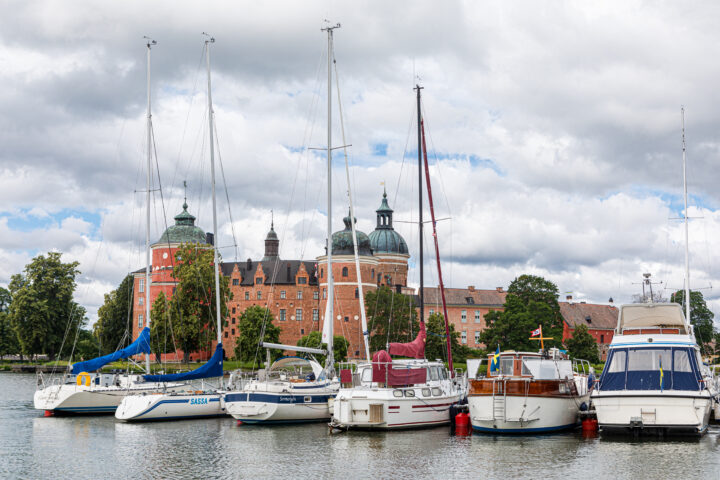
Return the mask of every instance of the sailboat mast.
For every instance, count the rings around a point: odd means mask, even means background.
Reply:
[[[419,218],[418,222],[419,234],[419,279],[420,283],[419,290],[419,302],[420,322],[424,322],[424,265],[423,242],[423,199],[422,192],[423,188],[422,147],[422,137],[421,124],[422,120],[421,107],[421,88],[417,83],[415,89],[417,93],[417,124],[418,154],[418,186]]]
[[[327,286],[328,292],[327,299],[328,305],[326,322],[328,322],[327,354],[326,366],[331,373],[334,369],[333,339],[334,331],[334,279],[332,265],[332,130],[331,126],[332,122],[332,62],[333,40],[333,32],[335,28],[340,28],[340,23],[333,26],[328,26],[321,31],[327,31],[328,37],[328,56],[327,60],[328,74],[327,88],[328,92],[327,109],[327,167],[328,187],[327,196],[328,200],[327,225],[327,246],[328,278]]]
[[[150,317],[151,307],[150,303],[151,265],[150,248],[151,190],[152,147],[151,140],[152,117],[151,112],[151,91],[150,87],[151,81],[151,48],[158,43],[146,37],[147,41],[147,49],[147,161],[146,184],[146,236],[145,240],[146,260],[145,283],[145,326],[150,328]],[[150,374],[150,354],[145,354],[146,373]]]
[[[685,137],[684,114],[684,107],[681,107],[682,144],[683,185],[684,191],[684,223],[685,245],[685,310],[686,322],[690,324],[690,289],[689,252],[688,216],[687,182],[686,169],[686,148]]]
[[[220,284],[219,277],[219,258],[217,244],[218,240],[217,221],[216,198],[215,164],[214,159],[213,114],[211,90],[210,51],[210,45],[215,42],[214,38],[203,32],[209,38],[205,41],[206,49],[207,73],[207,92],[209,128],[210,157],[211,171],[212,199],[213,223],[213,243],[214,265],[215,296],[216,306],[217,338],[218,345],[222,343],[221,319]]]

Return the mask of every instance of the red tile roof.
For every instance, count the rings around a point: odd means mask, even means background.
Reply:
[[[457,305],[470,306],[475,305],[480,306],[501,308],[504,305],[507,292],[495,289],[491,290],[481,290],[473,288],[445,288],[445,294],[447,305],[459,306]],[[425,304],[441,304],[442,302],[439,288],[435,287],[427,287],[423,289]]]
[[[613,329],[617,326],[618,311],[618,307],[607,305],[592,304],[577,302],[559,302],[561,315],[570,328],[574,328],[580,325],[585,325],[590,329]]]

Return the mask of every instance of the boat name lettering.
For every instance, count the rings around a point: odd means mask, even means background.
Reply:
[[[208,404],[208,398],[192,398],[194,399],[190,399],[190,404],[193,405],[203,405]]]

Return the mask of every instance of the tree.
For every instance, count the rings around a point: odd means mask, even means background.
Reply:
[[[337,362],[343,362],[347,360],[347,353],[349,345],[349,341],[344,336],[334,335],[333,338],[333,348],[334,360]],[[298,346],[323,349],[327,349],[327,344],[321,342],[321,333],[318,331],[314,331],[309,334],[302,337],[297,343]],[[326,358],[326,355],[317,355],[316,357],[319,362],[324,363]]]
[[[150,340],[151,350],[155,355],[158,362],[162,353],[171,352],[175,350],[175,345],[173,340],[172,321],[170,313],[171,303],[167,298],[163,292],[160,292],[154,300],[151,311]]]
[[[429,359],[442,359],[447,360],[447,350],[445,329],[444,316],[440,313],[435,313],[431,314],[426,323],[427,335],[425,350],[425,357]],[[449,327],[451,340],[451,349],[454,362],[464,362],[471,350],[469,347],[460,343],[460,333],[455,330],[455,325],[450,323]]]
[[[85,360],[99,356],[100,345],[97,339],[90,330],[88,330],[81,328],[78,332],[73,358],[78,359],[83,359]]]
[[[178,283],[169,306],[170,317],[177,346],[184,352],[184,362],[188,361],[189,353],[201,349],[209,349],[213,340],[217,337],[216,320],[214,266],[214,254],[212,249],[188,243],[180,246],[176,253],[176,263],[174,269],[174,275]],[[228,278],[220,276],[221,319],[226,319],[228,312],[227,303],[232,297],[228,284]]]
[[[598,347],[597,343],[594,338],[589,332],[587,326],[581,324],[575,328],[572,338],[566,340],[565,343],[571,358],[588,360],[590,363],[595,364],[600,362]]]
[[[262,331],[265,330],[261,341],[273,343],[279,343],[279,337],[281,329],[273,324],[274,318],[268,309],[258,306],[250,306],[241,315],[238,322],[239,334],[236,340],[235,355],[236,359],[243,361],[248,361],[255,360],[258,352],[263,359],[265,354],[259,346]],[[278,358],[282,355],[282,351],[278,350],[271,350],[271,356],[273,360]]]
[[[16,333],[12,327],[8,313],[11,301],[12,301],[10,293],[7,289],[0,287],[0,358],[2,358],[6,355],[20,353],[20,347],[18,342]]]
[[[690,291],[690,322],[694,327],[695,336],[700,346],[703,351],[710,351],[710,345],[714,338],[714,325],[713,321],[714,315],[712,311],[708,308],[701,291]],[[685,294],[684,290],[679,290],[671,295],[670,301],[682,305],[685,312],[684,304]]]
[[[530,275],[521,275],[510,284],[503,311],[492,311],[485,315],[485,319],[487,327],[480,335],[481,342],[485,344],[491,351],[495,345],[499,345],[503,349],[512,349],[520,351],[537,351],[539,342],[530,339],[531,332],[542,325],[543,336],[554,338],[544,342],[546,347],[558,346],[562,345],[562,319],[557,299],[558,291],[557,286],[541,277]]]
[[[98,319],[94,325],[93,332],[101,347],[101,354],[107,354],[113,352],[128,345],[132,340],[130,333],[130,323],[133,311],[133,279],[131,275],[127,275],[116,289],[104,295],[104,303],[98,310]]]
[[[372,351],[378,351],[386,348],[387,343],[394,342],[407,342],[413,340],[419,329],[415,302],[411,296],[393,292],[388,286],[381,286],[375,291],[368,292],[365,297],[366,310],[369,323],[370,337],[370,347]]]
[[[63,263],[59,252],[49,252],[47,256],[41,255],[34,258],[25,268],[23,273],[12,276],[9,288],[12,298],[9,311],[10,319],[23,353],[29,355],[45,353],[53,360],[62,353],[69,354],[72,349],[77,330],[85,324],[85,309],[72,300],[76,284],[75,279],[79,273],[78,262]]]

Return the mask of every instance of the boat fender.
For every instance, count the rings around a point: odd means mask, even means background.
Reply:
[[[579,410],[584,412],[588,410],[588,407],[586,403],[584,402],[582,402],[579,408]]]
[[[464,412],[459,412],[455,417],[455,426],[459,428],[466,427],[469,425],[469,416],[468,414]]]
[[[89,373],[85,372],[81,372],[81,373],[77,375],[77,385],[82,386],[84,383],[84,385],[89,387],[91,384],[91,377]]]
[[[593,373],[590,373],[588,376],[588,391],[592,390],[593,387],[595,382],[595,377]]]

